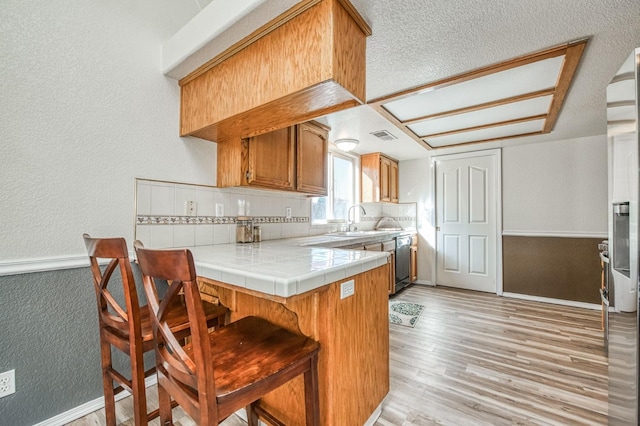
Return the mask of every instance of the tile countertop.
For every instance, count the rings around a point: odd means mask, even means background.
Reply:
[[[321,236],[266,241],[259,243],[214,245],[190,247],[194,260],[197,274],[203,277],[276,296],[287,297],[306,292],[345,278],[379,267],[387,263],[389,254],[385,252],[363,251],[314,246],[323,243],[328,244],[327,238],[341,238],[335,243],[353,245],[364,237],[343,237],[320,235]],[[375,235],[366,240],[376,239]],[[389,234],[384,233],[388,240]]]

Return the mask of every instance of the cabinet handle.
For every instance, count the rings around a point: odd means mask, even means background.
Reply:
[[[249,171],[246,171],[245,177],[247,181],[249,181],[251,176],[251,175]]]

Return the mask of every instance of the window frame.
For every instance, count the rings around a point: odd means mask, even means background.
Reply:
[[[326,197],[328,202],[327,209],[328,216],[333,215],[334,199],[334,177],[333,173],[334,157],[337,157],[352,163],[353,167],[353,196],[354,204],[358,204],[360,194],[358,190],[359,186],[360,164],[360,156],[355,154],[342,151],[336,148],[330,147],[327,154],[327,163],[328,167],[327,174],[328,178],[327,187],[327,193]],[[313,218],[313,209],[311,206],[310,211],[310,216],[311,226],[325,227],[328,223],[328,220],[336,219],[332,217],[317,220]],[[309,201],[313,204],[313,198],[324,198],[322,197],[314,197]],[[344,218],[345,224],[348,218]]]

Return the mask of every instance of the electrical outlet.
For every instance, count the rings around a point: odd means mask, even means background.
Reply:
[[[285,210],[285,215],[287,219],[290,219],[292,216],[292,212],[291,207],[286,207]]]
[[[341,283],[340,292],[340,297],[341,299],[345,299],[347,297],[354,295],[355,289],[355,285],[354,280],[350,280],[345,282]]]
[[[216,211],[216,217],[223,217],[224,215],[224,204],[220,203],[216,203],[215,205]]]
[[[196,216],[196,202],[194,201],[186,201],[185,204],[185,215],[188,216]]]
[[[10,395],[15,393],[15,370],[11,370],[0,374],[0,398]]]

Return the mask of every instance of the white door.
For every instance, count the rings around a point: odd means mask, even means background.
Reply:
[[[491,151],[491,154],[481,153],[470,153],[453,156],[444,156],[435,158],[436,204],[436,284],[451,287],[495,293],[502,293],[497,284],[498,228],[498,218],[497,197],[499,193],[499,152]]]

